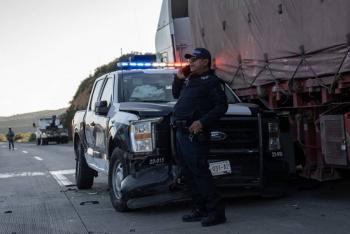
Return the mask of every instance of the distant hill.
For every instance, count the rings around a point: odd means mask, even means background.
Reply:
[[[33,123],[37,123],[38,119],[44,117],[50,117],[53,115],[59,116],[66,112],[67,108],[60,108],[62,109],[54,110],[48,110],[19,114],[7,117],[0,117],[0,133],[6,134],[8,130],[8,127],[12,127],[15,132],[15,133],[34,132]]]

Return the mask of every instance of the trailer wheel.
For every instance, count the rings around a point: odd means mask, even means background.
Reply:
[[[76,152],[76,165],[75,178],[78,189],[89,189],[92,187],[94,179],[95,171],[89,167],[87,163],[84,155],[83,148],[79,140],[78,140],[76,144],[75,150]]]
[[[110,190],[109,191],[112,204],[116,211],[123,212],[128,210],[127,203],[127,196],[121,190],[121,183],[123,179],[127,176],[126,163],[120,150],[118,149],[114,149],[111,158],[109,170],[109,174],[108,178]]]

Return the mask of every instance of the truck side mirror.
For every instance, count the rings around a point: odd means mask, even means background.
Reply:
[[[108,105],[107,101],[103,100],[104,101],[97,101],[95,104],[95,113],[98,115],[107,115],[108,111],[109,107],[108,109]]]

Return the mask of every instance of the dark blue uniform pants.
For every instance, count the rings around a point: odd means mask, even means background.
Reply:
[[[224,212],[215,184],[210,171],[207,159],[208,151],[208,137],[195,135],[191,137],[188,132],[178,129],[176,132],[176,142],[178,158],[181,164],[183,174],[190,188],[195,209],[209,213],[213,212],[217,213]]]
[[[14,140],[10,140],[12,139],[8,140],[9,145],[9,149],[11,149],[11,145],[13,150],[14,148]]]

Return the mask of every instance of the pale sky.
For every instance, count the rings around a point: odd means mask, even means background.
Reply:
[[[6,116],[35,111],[68,107],[69,103],[82,80],[94,72],[95,68],[107,63],[120,56],[122,48],[124,54],[132,51],[149,52],[155,52],[155,34],[162,0],[0,0],[0,116]]]

